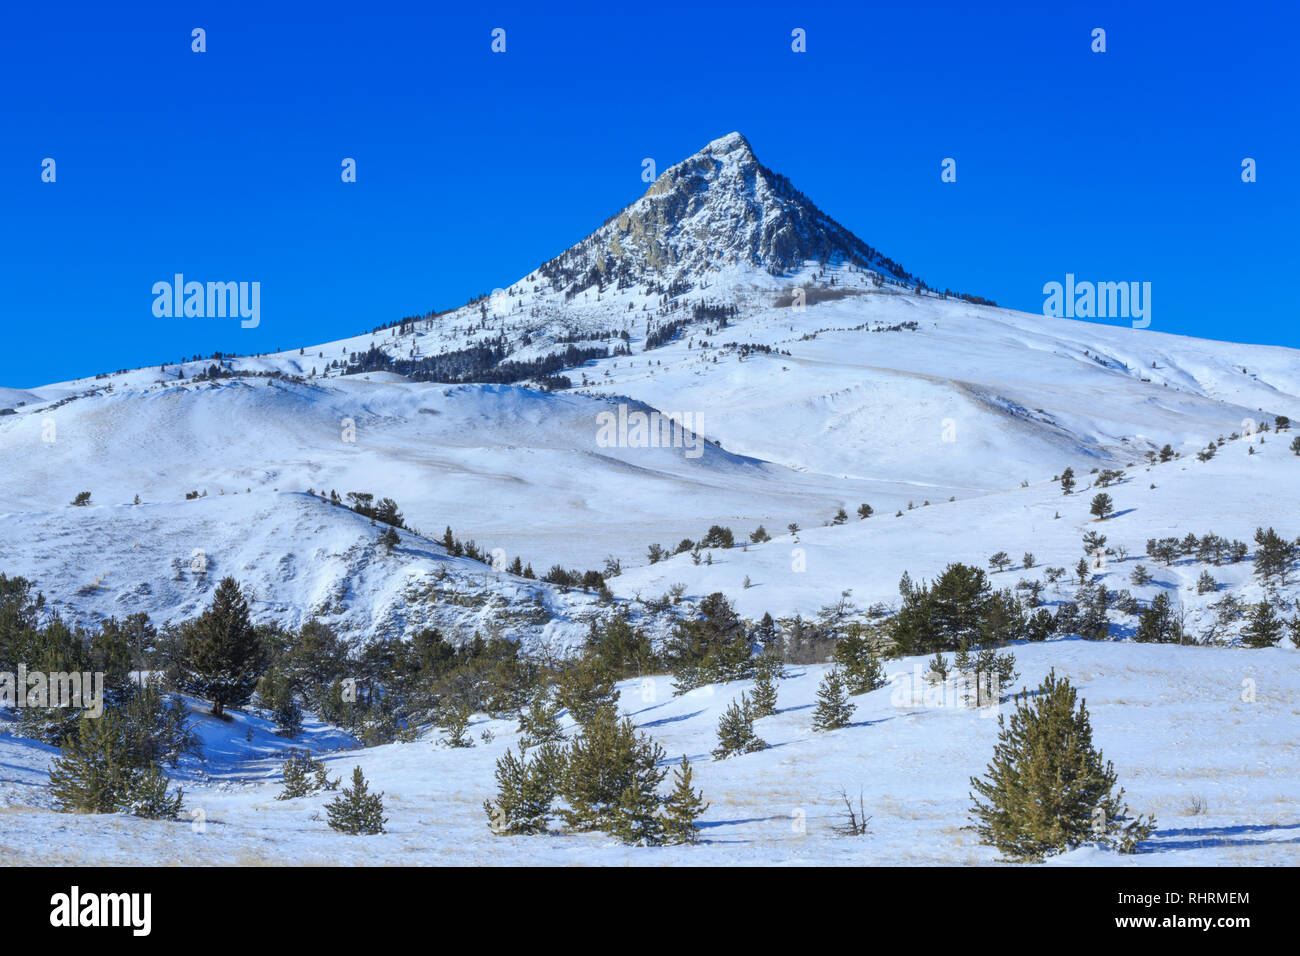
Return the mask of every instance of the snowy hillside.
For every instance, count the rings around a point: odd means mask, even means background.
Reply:
[[[1300,352],[1016,313],[924,282],[821,211],[733,132],[661,173],[644,195],[526,277],[457,309],[421,313],[345,339],[252,356],[219,355],[26,389],[0,388],[0,574],[28,578],[47,600],[39,615],[90,627],[143,612],[158,626],[195,620],[228,575],[240,583],[257,624],[329,624],[356,661],[368,646],[435,626],[460,653],[478,637],[516,641],[528,666],[576,660],[592,625],[624,613],[654,647],[618,672],[633,675],[719,592],[734,604],[745,655],[764,615],[784,634],[812,622],[840,640],[849,621],[878,626],[901,607],[900,578],[932,583],[953,561],[988,570],[989,583],[1058,621],[1050,639],[1014,644],[1022,686],[1034,687],[1053,668],[1074,680],[1092,710],[1096,742],[1115,763],[1135,811],[1156,813],[1161,826],[1137,858],[1088,847],[1055,859],[1062,864],[1294,863],[1300,774],[1291,739],[1300,687],[1297,646],[1241,647],[1248,609],[1263,601],[1289,621],[1300,615],[1300,574],[1263,575],[1255,529],[1275,527],[1282,545],[1300,540],[1300,457],[1285,419],[1300,419]],[[429,725],[411,742],[365,747],[312,712],[295,740],[275,736],[270,715],[249,704],[225,724],[188,696],[208,759],[186,758],[172,775],[206,828],[111,815],[57,816],[44,785],[55,748],[15,735],[14,713],[0,710],[0,858],[113,863],[988,863],[997,856],[965,827],[969,781],[991,757],[997,722],[972,709],[902,695],[924,662],[892,657],[889,687],[858,696],[852,725],[823,735],[809,726],[823,663],[788,664],[778,714],[757,721],[766,750],[712,762],[718,719],[749,682],[712,683],[676,697],[662,672],[622,683],[620,709],[667,748],[670,763],[688,754],[708,801],[701,847],[633,848],[590,833],[494,838],[483,818],[497,760],[518,738],[515,699],[474,711],[472,748],[447,748]],[[344,843],[322,821],[323,796],[278,801],[280,764],[290,746],[310,746],[339,775],[359,764],[388,803],[388,834]],[[1134,643],[1140,615],[1166,599],[1190,646]],[[872,834],[853,840],[833,835],[841,790],[863,794]],[[1100,591],[1109,641],[1082,640],[1064,611]],[[355,493],[394,501],[403,519],[391,527],[347,506]],[[422,706],[402,713],[413,723],[452,697],[429,663]],[[1194,538],[1157,560],[1149,541]],[[1101,491],[1114,499],[1108,515],[1093,510]]]
[[[324,754],[331,774],[344,777],[358,764],[385,800],[388,833],[359,840],[340,837],[324,823],[324,794],[280,802],[279,769],[288,743],[270,736],[267,722],[250,715],[221,726],[195,712],[212,747],[206,765],[188,761],[174,777],[203,821],[158,822],[118,816],[72,816],[51,812],[42,787],[51,749],[0,735],[0,815],[5,827],[0,862],[49,863],[424,865],[434,864],[841,865],[990,864],[998,855],[965,830],[970,776],[981,774],[991,755],[998,722],[986,713],[912,693],[910,684],[925,662],[904,658],[888,664],[891,686],[859,697],[850,727],[824,735],[810,731],[810,712],[822,666],[794,667],[779,685],[779,713],[754,724],[769,749],[721,761],[710,760],[718,716],[748,684],[715,685],[673,698],[666,678],[620,684],[622,709],[663,745],[673,764],[685,754],[695,767],[696,783],[712,806],[701,819],[702,843],[692,847],[628,847],[599,834],[497,837],[488,828],[481,803],[492,796],[494,761],[519,738],[513,722],[474,718],[474,748],[447,749],[433,729],[417,742],[332,752],[320,728],[310,727],[298,743]],[[1078,684],[1093,716],[1096,741],[1117,768],[1135,810],[1154,812],[1162,825],[1144,853],[1129,857],[1088,847],[1052,859],[1055,865],[1278,865],[1297,861],[1295,805],[1300,796],[1292,732],[1300,682],[1292,652],[1109,644],[1073,640],[1016,648],[1021,682],[1033,687],[1052,667]],[[841,788],[861,799],[871,819],[866,837],[839,837],[832,829],[842,822]],[[1247,679],[1259,685],[1255,700],[1243,700]],[[492,743],[477,739],[491,729]]]

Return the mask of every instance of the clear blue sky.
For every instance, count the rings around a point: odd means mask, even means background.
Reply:
[[[0,31],[0,258],[0,385],[27,386],[214,351],[254,352],[326,341],[507,285],[587,233],[640,194],[643,157],[665,168],[726,131],[741,130],[765,165],[785,174],[831,216],[932,284],[970,291],[1033,313],[1042,311],[1042,285],[1073,271],[1080,279],[1151,281],[1154,330],[1299,347],[1300,186],[1297,4],[1079,3],[971,3],[810,3],[625,3],[524,7],[422,4],[179,3],[8,5]],[[151,286],[179,271],[191,279],[262,282],[261,327],[247,331],[230,319],[155,319]],[[939,182],[942,158],[958,160],[957,184]],[[340,182],[342,158],[357,158],[358,183]],[[507,29],[507,53],[489,52],[492,28]],[[1258,183],[1241,183],[1242,158],[1258,160]],[[191,28],[206,28],[208,52],[191,53]],[[1107,53],[1090,52],[1092,28],[1107,29]],[[806,29],[808,53],[790,51],[792,28]],[[57,182],[41,183],[42,158],[57,160]]]

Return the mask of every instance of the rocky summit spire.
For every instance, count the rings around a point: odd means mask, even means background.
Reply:
[[[542,267],[541,273],[552,282],[552,288],[571,296],[594,286],[643,286],[652,291],[676,294],[709,284],[708,273],[732,267],[746,267],[777,275],[792,273],[810,262],[850,262],[903,282],[915,282],[914,277],[825,214],[784,177],[761,164],[745,136],[733,131],[708,143],[700,151],[661,172],[642,197],[608,220],[604,226]]]

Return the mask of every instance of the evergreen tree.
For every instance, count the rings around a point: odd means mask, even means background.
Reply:
[[[251,623],[247,601],[233,577],[226,577],[218,585],[209,608],[186,628],[184,646],[185,663],[191,679],[199,693],[212,701],[213,716],[223,717],[226,707],[243,705],[250,698],[264,665],[264,655],[261,637]]]
[[[562,757],[556,743],[543,743],[536,751],[530,762],[521,746],[518,758],[509,749],[497,762],[495,774],[498,786],[497,796],[495,802],[484,802],[484,809],[489,818],[489,826],[496,835],[530,834],[544,832],[549,822],[555,797],[555,777]]]
[[[1076,692],[1067,679],[1058,680],[1052,671],[1033,696],[1026,692],[1016,697],[1016,708],[1009,722],[999,714],[999,739],[984,779],[971,778],[972,812],[981,841],[998,849],[1008,860],[1037,861],[1046,855],[1070,850],[1092,839],[1131,853],[1154,829],[1154,819],[1129,819],[1123,791],[1112,793],[1117,779],[1112,766],[1092,744],[1092,731],[1085,702],[1079,701],[1076,710]]]
[[[1181,643],[1182,639],[1181,629],[1173,613],[1170,599],[1166,593],[1160,592],[1153,598],[1150,606],[1142,612],[1134,639],[1139,642],[1172,643]]]
[[[559,705],[553,700],[545,688],[539,688],[528,706],[520,709],[519,730],[521,734],[520,745],[521,751],[548,743],[557,743],[565,739],[559,720]]]
[[[1109,516],[1114,510],[1113,500],[1109,494],[1103,492],[1095,495],[1091,502],[1090,509],[1090,513],[1096,516],[1099,520],[1103,520]]]
[[[678,622],[668,643],[666,655],[677,686],[687,690],[705,683],[735,680],[748,676],[752,669],[752,644],[735,609],[723,594],[716,592],[701,600],[696,617]]]
[[[852,695],[863,694],[884,687],[887,683],[884,669],[871,649],[868,638],[861,624],[854,622],[848,626],[846,634],[836,643],[833,654],[834,661],[841,666],[848,691]]]
[[[754,713],[747,695],[742,692],[738,701],[732,701],[720,719],[717,730],[718,746],[711,752],[715,760],[725,759],[730,756],[744,754],[764,749],[768,744],[755,734],[753,727]]]
[[[693,769],[684,754],[680,765],[675,772],[673,789],[663,803],[663,822],[664,842],[670,844],[695,844],[698,838],[698,828],[696,821],[710,806],[693,787]]]
[[[642,775],[634,775],[625,788],[613,810],[607,832],[629,845],[653,846],[663,843],[664,828],[661,813],[661,799],[655,790],[649,786]]]
[[[595,654],[587,653],[578,660],[568,664],[561,671],[557,695],[557,702],[564,707],[579,725],[585,727],[600,711],[614,711],[619,699],[619,692],[615,684],[615,677],[603,660]]]
[[[82,813],[115,813],[129,787],[132,771],[122,745],[124,730],[122,718],[113,710],[106,710],[97,720],[83,716],[78,720],[75,732],[64,739],[60,754],[55,760],[49,773],[49,787],[60,810]]]
[[[284,668],[277,666],[266,671],[261,677],[258,683],[258,695],[263,706],[270,710],[276,725],[276,735],[292,739],[301,732],[303,717],[301,708],[298,704],[293,689],[292,683]]]
[[[125,812],[156,819],[173,819],[181,807],[182,793],[179,789],[173,798],[167,795],[168,780],[153,762],[142,765],[130,746],[127,720],[117,710],[107,709],[99,718],[81,717],[74,731],[63,740],[61,751],[49,770],[49,788],[58,808],[64,811],[82,813],[106,813]]]
[[[928,627],[932,629],[932,642],[916,648],[916,652],[927,652],[937,649],[955,649],[963,640],[972,643],[980,640],[981,626],[992,592],[985,573],[982,569],[959,563],[949,564],[927,593],[923,587],[914,590],[921,599],[920,614],[928,619]]]
[[[371,794],[359,764],[354,768],[351,787],[344,787],[340,795],[325,805],[329,825],[332,829],[352,835],[369,835],[385,833],[384,824],[388,821],[383,815],[383,792]]]
[[[865,519],[871,516],[874,512],[870,505],[862,503],[857,510],[857,513],[860,519]]]
[[[161,820],[175,820],[181,812],[183,801],[183,791],[179,787],[172,795],[167,791],[171,780],[155,765],[151,765],[135,773],[129,786],[118,805],[118,810],[141,818]]]
[[[1072,468],[1067,467],[1062,474],[1060,478],[1060,484],[1063,494],[1068,496],[1072,493],[1076,485],[1076,482]]]
[[[950,668],[948,663],[942,652],[936,651],[929,664],[927,671],[927,681],[938,684],[945,682],[948,678],[950,672]]]
[[[777,714],[777,687],[776,682],[780,677],[783,667],[780,658],[773,654],[765,653],[757,658],[755,668],[755,682],[751,700],[755,719]]]
[[[1267,583],[1275,583],[1285,587],[1291,564],[1295,557],[1297,550],[1296,544],[1280,536],[1271,527],[1267,529],[1257,528],[1254,539],[1258,547],[1256,554],[1254,572]]]
[[[466,748],[474,746],[467,731],[471,715],[469,708],[464,703],[456,702],[443,708],[441,728],[445,735],[440,741],[451,748]]]
[[[282,791],[275,799],[284,800],[299,798],[319,791],[337,789],[340,783],[339,779],[329,780],[327,769],[323,761],[313,758],[310,751],[300,752],[296,749],[291,750],[288,757],[282,766]]]
[[[1266,598],[1254,607],[1246,625],[1241,632],[1242,641],[1247,646],[1253,648],[1263,648],[1277,646],[1282,636],[1283,622],[1276,614],[1270,601]]]
[[[850,702],[848,691],[840,667],[833,667],[825,675],[819,687],[817,698],[818,702],[813,714],[813,729],[817,731],[829,731],[847,726],[856,706]]]
[[[630,720],[618,718],[612,707],[600,708],[582,731],[571,743],[557,779],[557,790],[568,806],[559,812],[569,827],[579,830],[597,829],[610,832],[618,815],[624,814],[619,826],[628,827],[625,791],[632,789],[634,797],[654,792],[668,771],[659,766],[665,755],[661,747],[644,734],[637,735]]]
[[[140,685],[132,685],[118,708],[123,719],[124,748],[133,768],[144,768],[152,764],[175,766],[184,754],[198,754],[200,742],[190,722],[188,709],[180,697],[163,693],[161,679],[153,676]]]

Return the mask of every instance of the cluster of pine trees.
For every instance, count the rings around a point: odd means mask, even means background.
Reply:
[[[562,686],[554,702],[542,691],[521,716],[521,739],[517,754],[510,750],[496,763],[496,798],[483,803],[489,826],[497,835],[520,835],[546,832],[557,818],[572,832],[601,831],[632,845],[693,844],[698,836],[697,820],[709,806],[693,786],[693,769],[684,755],[669,793],[661,793],[660,786],[668,773],[663,748],[617,713],[618,694],[611,682]],[[577,734],[567,743],[559,724],[557,704],[564,705],[577,722]]]
[[[70,627],[56,616],[47,615],[43,596],[25,578],[0,576],[0,671],[15,673],[20,664],[29,672],[103,674],[103,712],[97,716],[86,713],[85,700],[53,693],[44,706],[28,706],[18,709],[18,733],[62,748],[50,771],[50,789],[58,808],[72,812],[104,813],[121,812],[152,818],[174,818],[182,806],[182,793],[170,790],[165,768],[174,767],[185,754],[197,752],[197,741],[182,703],[156,679],[142,679],[140,663],[157,635],[143,614],[121,621],[111,619],[93,631]],[[91,689],[82,687],[83,699]]]

